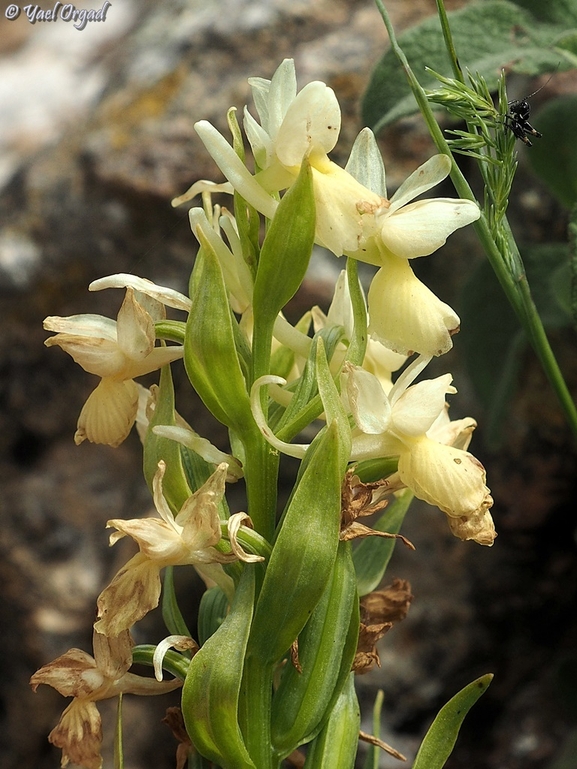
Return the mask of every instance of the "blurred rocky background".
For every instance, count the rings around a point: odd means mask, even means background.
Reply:
[[[343,132],[333,157],[343,162],[360,127],[359,102],[372,68],[387,44],[382,22],[369,0],[113,0],[105,22],[79,30],[62,21],[30,24],[24,12],[15,20],[6,19],[7,2],[0,2],[0,766],[9,769],[51,769],[59,765],[59,754],[45,740],[67,702],[44,686],[33,696],[27,680],[37,668],[74,645],[89,651],[96,596],[131,550],[108,549],[105,520],[146,514],[151,503],[140,472],[140,448],[134,434],[119,449],[72,443],[78,412],[95,383],[61,351],[44,348],[43,317],[84,312],[116,315],[122,292],[86,293],[90,280],[116,271],[132,272],[184,291],[196,248],[184,211],[171,209],[170,200],[199,178],[219,178],[192,127],[202,117],[224,130],[226,108],[248,102],[247,76],[270,76],[284,56],[295,57],[300,86],[316,78],[334,87],[343,109]],[[417,546],[416,554],[398,548],[388,575],[410,580],[415,598],[409,616],[381,642],[382,668],[360,680],[366,720],[378,686],[385,690],[384,738],[411,757],[436,710],[461,687],[484,672],[495,672],[493,685],[468,717],[448,768],[461,769],[569,769],[577,766],[577,661],[575,503],[575,450],[550,391],[531,354],[527,353],[522,384],[507,419],[504,446],[497,455],[484,449],[481,429],[472,449],[487,464],[499,537],[491,550],[453,539],[440,513],[423,505],[410,513],[406,533]],[[158,699],[125,698],[126,769],[174,767],[175,742],[160,720],[177,695]],[[434,151],[425,130],[416,117],[388,130],[381,140],[391,189]],[[564,215],[523,167],[511,205],[515,227],[564,233]],[[443,251],[421,268],[449,303],[471,264],[481,259],[472,232],[460,231]],[[307,283],[305,302],[328,305],[338,262],[318,260]],[[464,376],[457,336],[455,350],[439,364],[455,374],[460,393],[455,415],[483,415]],[[435,0],[390,0],[387,4],[398,31],[435,12]],[[201,433],[212,428],[179,374],[179,409]],[[574,387],[577,381],[574,335],[561,331],[553,340]],[[137,640],[157,641],[163,636],[160,622],[152,615]],[[108,739],[106,766],[110,766],[113,709],[104,705]],[[194,581],[181,586],[193,605],[201,587]],[[381,767],[400,765],[384,756]],[[215,443],[226,440],[217,429]]]

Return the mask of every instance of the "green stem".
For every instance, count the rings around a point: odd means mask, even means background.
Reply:
[[[436,0],[438,13],[445,42],[446,47],[449,54],[454,75],[457,80],[464,84],[465,80],[463,74],[457,55],[453,40],[452,34],[445,8],[443,0]]]
[[[248,504],[247,512],[251,518],[256,531],[268,541],[272,542],[276,523],[277,501],[277,487],[279,456],[277,451],[268,444],[255,425],[253,429],[240,436],[245,449],[244,471]]]
[[[529,338],[531,344],[554,390],[566,416],[570,428],[577,438],[577,410],[549,343],[541,320],[536,310],[524,272],[515,281],[504,260],[504,255],[496,244],[485,216],[482,211],[479,220],[473,225],[494,271],[506,295]],[[424,90],[417,79],[404,53],[399,45],[387,11],[382,0],[375,0],[389,35],[391,46],[405,72],[418,105],[438,150],[452,159],[451,178],[458,194],[463,198],[477,201],[467,181],[455,162],[450,149],[435,118]],[[510,252],[516,262],[520,257],[506,217],[503,217],[502,224],[508,234]]]

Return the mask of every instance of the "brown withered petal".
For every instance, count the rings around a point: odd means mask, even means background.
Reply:
[[[304,754],[298,750],[294,750],[285,760],[289,762],[292,766],[297,768],[295,769],[301,769],[305,766],[305,762],[306,758]]]
[[[53,687],[63,696],[88,697],[94,689],[95,683],[95,677],[100,677],[96,681],[97,688],[102,682],[103,677],[96,669],[96,663],[93,657],[82,650],[72,648],[64,654],[40,668],[30,679],[30,684],[35,692],[39,684],[46,684]],[[86,673],[93,673],[89,679]]]
[[[292,644],[290,648],[290,652],[291,662],[293,666],[297,671],[297,672],[302,674],[302,667],[300,663],[299,656],[298,637]]]
[[[482,545],[488,546],[492,546],[497,535],[491,514],[486,510],[480,510],[470,516],[464,516],[457,518],[448,518],[449,525],[453,534],[457,537],[463,540],[472,540]]]
[[[387,480],[382,480],[372,483],[364,484],[353,472],[348,472],[345,476],[341,493],[341,528],[345,529],[358,518],[369,516],[385,508],[389,500],[382,498],[382,492],[389,489],[389,484]],[[377,497],[375,501],[375,492],[381,492]]]
[[[376,650],[371,652],[357,652],[353,661],[352,670],[356,675],[362,675],[370,671],[376,666],[380,667],[380,659]]]
[[[102,740],[102,728],[100,715],[94,703],[90,701],[75,698],[65,710],[58,724],[51,732],[48,738],[51,743],[62,750],[62,767],[71,762],[77,764],[85,769],[101,769],[102,763],[100,752]]]
[[[375,591],[364,596],[360,602],[362,621],[367,624],[372,624],[388,622],[393,623],[403,620],[406,616],[413,597],[409,581],[395,578],[390,585],[381,590]]]
[[[359,730],[359,739],[370,744],[380,748],[392,756],[402,761],[408,760],[405,756],[380,739],[374,736]]]
[[[416,549],[412,542],[402,535],[397,533],[381,532],[354,521],[346,527],[341,529],[339,536],[340,541],[347,541],[358,538],[364,538],[370,536],[377,536],[385,538],[389,538],[400,539],[408,547],[413,550]]]
[[[166,724],[172,732],[173,735],[179,743],[176,753],[176,769],[185,769],[190,755],[194,753],[194,749],[186,730],[181,709],[177,707],[168,707],[165,716],[161,722]]]

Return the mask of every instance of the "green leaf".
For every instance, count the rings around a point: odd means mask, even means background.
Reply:
[[[279,661],[300,633],[323,593],[330,578],[337,551],[340,523],[340,503],[341,485],[344,469],[339,459],[339,438],[337,425],[334,421],[320,437],[317,446],[294,491],[281,521],[280,529],[274,545],[255,612],[250,644],[250,652],[263,665]],[[279,597],[279,585],[283,585],[281,601]]]
[[[162,612],[163,620],[168,630],[171,635],[185,635],[191,637],[191,633],[186,624],[178,605],[175,591],[173,574],[174,570],[174,566],[169,566],[165,568],[162,590]]]
[[[332,710],[328,720],[319,734],[310,745],[308,751],[304,769],[353,769],[358,746],[358,737],[360,725],[360,711],[354,685],[354,674],[350,673],[346,683]]]
[[[246,566],[238,586],[230,612],[219,628],[205,643],[192,659],[183,688],[182,711],[187,731],[196,749],[204,756],[225,769],[256,769],[246,749],[238,723],[238,705],[245,653],[252,616],[254,593],[254,569]]]
[[[550,0],[548,3],[541,0],[515,0],[517,5],[530,11],[539,21],[560,23],[566,27],[572,24],[577,25],[577,0]]]
[[[487,445],[494,449],[499,446],[508,409],[516,388],[523,355],[526,348],[526,338],[488,263],[484,262],[472,274],[463,291],[460,310],[462,329],[456,342],[464,351],[467,368],[475,390],[487,411],[483,420],[484,434]],[[526,273],[540,317],[546,327],[553,328],[570,324],[570,281],[568,277],[567,246],[563,244],[541,244],[523,248]]]
[[[373,736],[378,739],[380,738],[381,716],[382,707],[384,700],[384,692],[380,688],[377,692],[373,708]],[[376,745],[369,744],[363,769],[379,769],[380,750]]]
[[[395,547],[397,540],[373,536],[366,538],[359,543],[353,551],[353,556],[357,577],[357,587],[360,596],[366,595],[377,588],[383,577]],[[372,527],[374,530],[395,534],[399,532],[406,513],[413,498],[413,494],[408,490],[406,490],[387,507],[385,512]]]
[[[471,683],[454,696],[439,712],[428,731],[420,747],[412,769],[442,769],[451,753],[456,742],[459,731],[465,717],[470,709],[487,689],[493,677],[493,674],[486,674]]]
[[[218,420],[241,433],[253,426],[249,399],[236,344],[233,326],[236,322],[229,306],[226,288],[218,259],[209,243],[205,241],[199,228],[198,235],[202,242],[191,277],[191,289],[192,307],[188,318],[185,341],[184,363],[190,381],[207,407]]]
[[[184,502],[192,493],[187,481],[182,463],[180,447],[175,441],[156,435],[152,429],[157,425],[172,425],[176,424],[174,391],[170,366],[164,366],[161,371],[155,408],[150,420],[144,441],[143,460],[144,476],[152,493],[152,481],[157,470],[159,461],[163,460],[166,464],[166,470],[163,480],[163,492],[173,512],[177,513]]]
[[[448,14],[455,45],[462,67],[479,74],[487,80],[490,88],[496,88],[499,71],[505,66],[510,71],[533,75],[556,70],[559,64],[559,54],[552,49],[558,37],[566,31],[566,25],[538,24],[531,14],[506,0],[488,0],[484,2],[471,3],[464,8]],[[409,85],[393,52],[389,49],[373,72],[367,91],[363,99],[363,121],[376,132],[396,120],[417,111],[417,106]],[[422,86],[427,89],[434,89],[439,84],[424,68],[428,67],[445,76],[452,77],[453,73],[437,16],[431,17],[400,35],[399,42]],[[569,62],[562,62],[560,69],[571,68]]]
[[[332,326],[317,333],[313,338],[308,359],[306,363],[301,377],[287,388],[293,391],[293,396],[289,404],[274,426],[276,434],[281,440],[290,441],[321,414],[323,409],[321,398],[318,392],[317,369],[317,346],[321,338],[324,346],[327,359],[330,360],[338,343],[344,335],[344,329],[340,326]]]
[[[352,337],[346,357],[352,364],[361,366],[365,356],[368,338],[367,327],[367,307],[358,276],[358,260],[347,258],[347,278],[353,313],[354,324]]]
[[[324,593],[298,638],[298,656],[302,671],[298,672],[290,661],[285,665],[279,686],[274,695],[272,707],[272,740],[275,751],[283,758],[303,743],[310,741],[318,731],[339,694],[350,672],[357,645],[359,626],[359,612],[355,573],[351,556],[350,543],[340,542],[332,576]]]
[[[542,134],[542,138],[534,142],[531,151],[526,154],[534,171],[547,185],[553,194],[564,206],[571,208],[577,201],[577,143],[575,139],[577,132],[577,95],[569,94],[551,100],[531,118],[531,122]]]
[[[198,636],[201,647],[211,637],[222,624],[227,615],[228,607],[228,600],[221,588],[215,586],[206,590],[201,599],[198,616]]]
[[[260,255],[254,288],[253,302],[254,324],[253,349],[254,363],[254,378],[269,373],[270,352],[274,322],[279,313],[300,287],[308,266],[314,242],[315,228],[315,205],[311,167],[304,161],[298,178],[281,200],[264,240]]]

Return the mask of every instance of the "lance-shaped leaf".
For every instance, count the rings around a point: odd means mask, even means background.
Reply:
[[[350,543],[340,542],[335,564],[330,582],[298,639],[298,659],[302,671],[297,670],[293,664],[287,663],[279,686],[274,695],[272,710],[272,739],[275,750],[281,756],[286,756],[300,745],[311,740],[320,728],[349,675],[356,650],[359,627],[359,613],[355,572],[351,556]]]
[[[174,390],[170,366],[166,366],[161,369],[160,378],[155,407],[150,419],[144,442],[143,461],[144,475],[151,492],[153,479],[158,469],[158,462],[162,460],[166,463],[166,470],[163,480],[163,493],[174,513],[178,513],[184,502],[191,496],[192,491],[188,484],[182,462],[180,446],[175,441],[164,438],[154,433],[153,428],[157,425],[176,425]]]
[[[353,558],[356,570],[359,595],[364,596],[377,588],[383,577],[398,539],[374,536],[366,538],[358,544],[353,553]],[[373,530],[395,534],[399,532],[409,506],[413,498],[413,494],[408,490],[404,490],[386,509],[384,513],[372,526]]]
[[[196,749],[204,756],[224,769],[255,769],[244,743],[238,723],[238,704],[246,646],[252,617],[254,594],[254,569],[248,565],[236,589],[235,597],[230,612],[219,628],[205,643],[191,661],[183,689],[182,704],[183,716],[188,733]]]
[[[340,519],[340,493],[343,470],[340,460],[339,434],[336,422],[332,422],[319,440],[318,447],[306,467],[283,516],[281,527],[274,545],[255,612],[250,644],[250,652],[264,664],[277,662],[289,648],[301,631],[319,600],[330,578],[337,551]],[[283,586],[279,596],[279,585]]]
[[[271,223],[261,249],[253,294],[255,377],[269,373],[268,363],[274,323],[278,314],[300,287],[308,266],[314,242],[315,230],[315,206],[311,168],[307,162],[303,162],[298,178],[282,199]]]
[[[493,678],[493,674],[487,674],[472,682],[454,696],[439,712],[428,731],[421,745],[412,769],[442,769],[451,753],[456,742],[459,730],[464,719],[470,709],[487,689]]]
[[[200,230],[196,231],[202,245],[199,251],[191,278],[191,288],[192,306],[187,323],[184,358],[185,366],[189,379],[205,404],[218,420],[242,433],[252,422],[249,399],[236,345],[233,326],[235,322],[230,309],[221,269],[216,255]]]
[[[360,723],[360,710],[354,686],[354,674],[350,673],[346,683],[334,706],[328,719],[320,733],[310,745],[304,765],[305,769],[325,769],[334,767],[340,769],[353,769],[357,752]]]

